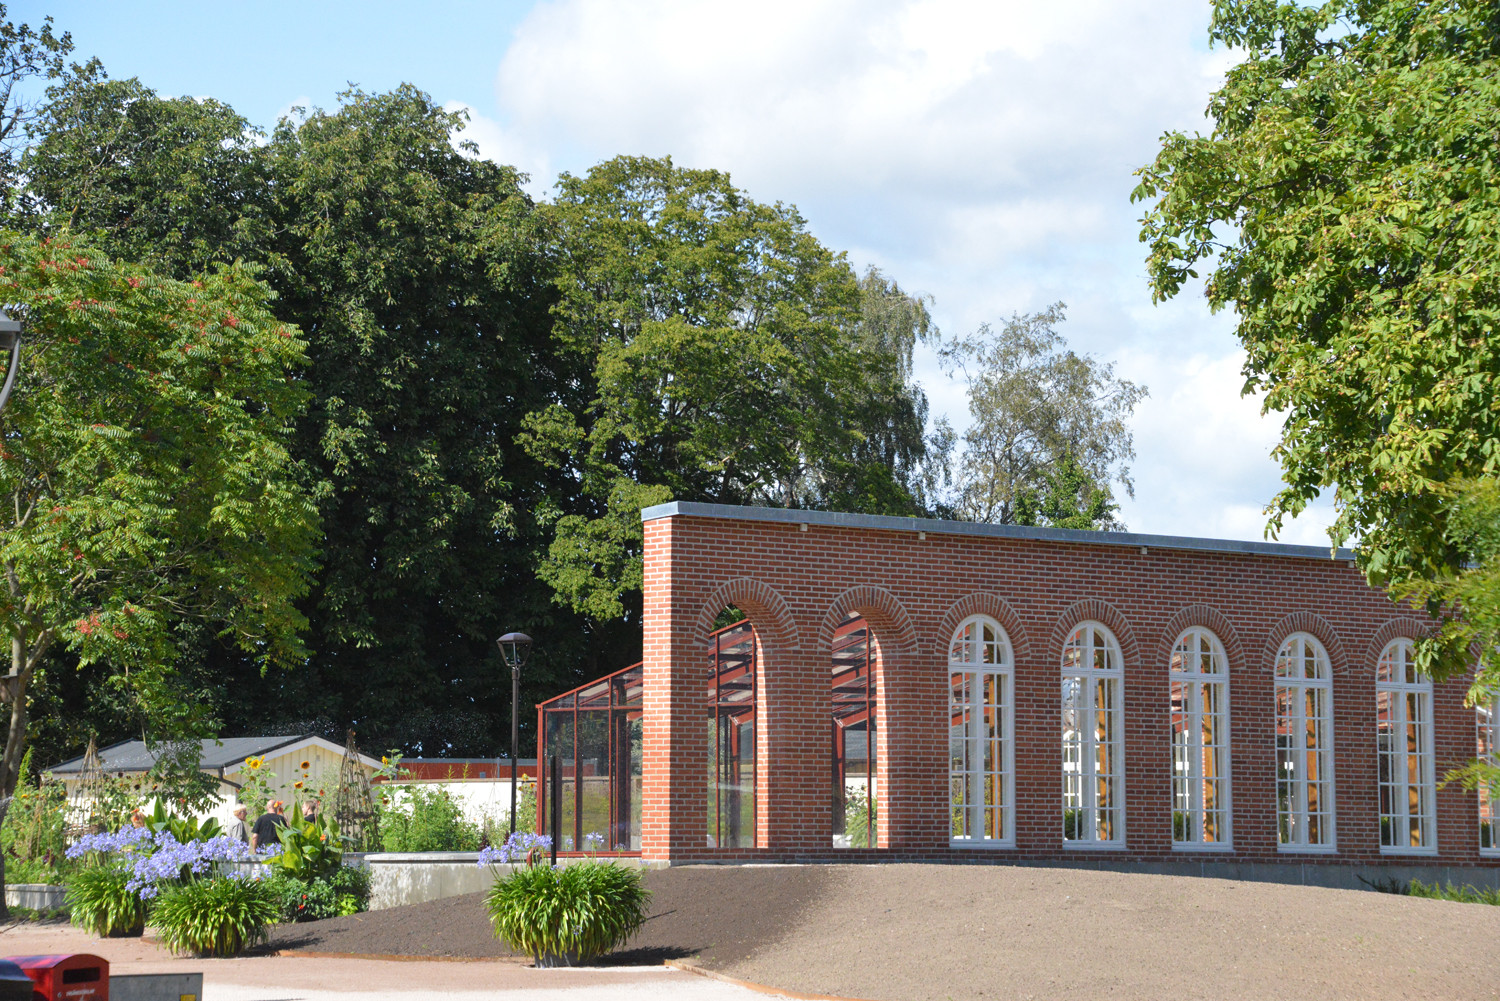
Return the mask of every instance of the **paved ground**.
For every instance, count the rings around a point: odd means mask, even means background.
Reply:
[[[82,951],[105,957],[115,973],[204,972],[204,1001],[481,1001],[502,991],[507,1001],[727,1001],[766,1001],[767,995],[658,965],[570,970],[535,970],[518,960],[490,959],[465,962],[274,956],[215,960],[177,958],[143,939],[99,939],[65,925],[0,927],[0,956]]]
[[[653,917],[630,949],[607,962],[637,962],[637,967],[542,972],[496,954],[477,895],[283,929],[283,947],[380,954],[425,949],[427,957],[403,961],[279,956],[208,962],[167,958],[140,940],[93,941],[68,928],[0,931],[0,952],[100,951],[123,972],[204,969],[206,1001],[399,1001],[480,1001],[470,993],[503,991],[516,998],[757,998],[765,995],[661,968],[662,957],[685,954],[707,969],[791,992],[882,1001],[945,1001],[949,999],[1254,999],[1316,999],[1320,1001],[1500,998],[1500,907],[1416,899],[1377,893],[1181,877],[998,866],[879,865],[795,867],[684,867],[647,875],[656,894]],[[437,951],[481,954],[471,962],[433,961]]]

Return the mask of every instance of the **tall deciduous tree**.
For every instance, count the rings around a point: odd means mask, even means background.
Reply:
[[[559,483],[576,485],[551,510],[556,533],[540,572],[563,600],[596,620],[617,620],[638,605],[641,576],[639,509],[668,498],[802,507],[837,506],[893,513],[917,511],[911,480],[924,453],[925,402],[906,379],[912,340],[930,329],[925,307],[876,272],[862,285],[844,259],[813,239],[795,208],[755,202],[719,171],[682,169],[667,159],[620,157],[595,167],[583,176],[563,175],[548,215],[554,235],[559,300],[554,310],[558,358],[579,372],[547,407],[529,414],[524,442],[535,457],[562,473]]]
[[[1500,9],[1492,2],[1409,3],[1404,0],[1336,0],[1315,6],[1254,0],[1216,0],[1210,40],[1245,51],[1209,103],[1210,134],[1168,133],[1154,162],[1141,170],[1135,197],[1150,203],[1142,223],[1152,289],[1158,300],[1174,296],[1206,265],[1209,304],[1237,312],[1237,336],[1247,352],[1245,389],[1265,391],[1265,410],[1286,415],[1276,456],[1286,485],[1269,506],[1271,533],[1329,489],[1339,510],[1332,541],[1357,538],[1361,564],[1375,583],[1428,578],[1454,571],[1468,556],[1448,531],[1444,484],[1500,473],[1500,412],[1494,392],[1500,367],[1500,85]]]
[[[1038,313],[1014,316],[998,330],[984,324],[975,334],[947,341],[939,353],[951,371],[960,371],[967,382],[971,425],[964,435],[957,486],[956,513],[966,520],[999,523],[1047,524],[1077,528],[1118,528],[1110,483],[1118,483],[1133,496],[1128,462],[1134,457],[1133,436],[1127,421],[1147,389],[1114,377],[1112,364],[1072,352],[1056,329],[1065,317],[1064,304],[1058,303]]]
[[[125,688],[153,711],[173,712],[181,708],[169,693],[177,647],[174,622],[204,621],[261,665],[302,659],[302,617],[294,602],[307,591],[317,530],[317,514],[288,445],[307,396],[291,374],[304,361],[301,337],[266,311],[267,290],[233,267],[190,284],[161,278],[64,239],[41,242],[7,233],[0,244],[0,300],[25,309],[28,334],[19,387],[1,421],[0,488],[5,514],[0,526],[0,627],[10,645],[10,668],[0,692],[12,708],[0,775],[0,788],[12,789],[28,734],[27,689],[47,653],[56,646],[73,651],[82,662],[110,664],[112,685]]]

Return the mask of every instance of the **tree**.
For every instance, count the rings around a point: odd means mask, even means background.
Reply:
[[[1500,367],[1500,147],[1500,11],[1493,3],[1338,0],[1313,7],[1259,0],[1217,0],[1209,38],[1246,52],[1210,100],[1211,135],[1167,134],[1155,162],[1143,168],[1134,198],[1150,202],[1142,224],[1154,297],[1176,296],[1204,263],[1210,265],[1205,292],[1213,309],[1234,308],[1238,337],[1246,352],[1246,391],[1264,391],[1266,410],[1286,415],[1277,449],[1285,486],[1268,507],[1270,535],[1324,491],[1332,490],[1338,513],[1331,541],[1357,540],[1360,563],[1374,584],[1431,579],[1456,572],[1469,556],[1450,530],[1444,486],[1500,473],[1500,409],[1493,404]]]
[[[302,339],[266,312],[267,291],[240,269],[229,268],[190,284],[161,278],[144,269],[118,264],[83,243],[5,235],[0,246],[0,300],[23,308],[27,317],[27,349],[17,392],[3,417],[0,492],[7,500],[0,545],[6,587],[0,593],[0,623],[12,654],[2,693],[12,712],[0,772],[0,790],[11,791],[28,735],[27,688],[53,646],[68,648],[85,664],[104,663],[111,667],[110,685],[126,689],[168,728],[184,708],[172,693],[177,621],[203,622],[263,665],[298,661],[305,655],[298,633],[306,622],[293,603],[307,591],[317,530],[317,516],[288,443],[307,396],[290,375],[303,361]]]
[[[998,331],[985,324],[975,334],[947,341],[939,352],[949,371],[961,371],[967,381],[971,426],[965,433],[957,487],[956,514],[966,520],[1007,524],[1054,524],[1062,527],[1119,528],[1110,482],[1117,482],[1133,497],[1133,486],[1127,464],[1135,455],[1128,419],[1147,389],[1114,377],[1113,365],[1073,353],[1055,327],[1065,319],[1065,305],[1058,303],[1038,313],[1014,316]]]
[[[598,622],[635,617],[641,582],[641,507],[671,499],[804,507],[841,506],[902,515],[920,510],[912,488],[924,452],[925,401],[908,381],[911,343],[930,329],[925,305],[874,271],[862,285],[843,258],[817,243],[793,207],[756,203],[719,171],[680,169],[668,159],[620,157],[559,181],[557,201],[544,211],[552,230],[559,300],[553,310],[557,356],[577,377],[559,382],[551,404],[528,415],[522,443],[570,489],[557,494],[548,513],[556,534],[539,571],[564,602]]]

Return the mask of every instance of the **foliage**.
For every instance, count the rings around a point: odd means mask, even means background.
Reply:
[[[972,424],[964,434],[957,486],[956,514],[967,520],[1008,524],[1046,524],[1077,528],[1119,528],[1109,483],[1117,482],[1134,496],[1127,462],[1134,457],[1133,437],[1127,422],[1136,404],[1147,394],[1145,388],[1114,377],[1112,365],[1067,350],[1065,339],[1054,329],[1064,320],[1064,304],[1058,303],[1039,313],[1014,316],[997,331],[986,324],[973,334],[945,342],[940,353],[948,372],[960,371],[966,380]]]
[[[317,920],[361,912],[367,908],[370,891],[370,873],[366,866],[345,866],[338,868],[332,875],[305,879],[279,873],[266,880],[277,897],[281,921],[290,922]]]
[[[21,154],[27,142],[38,130],[43,111],[43,102],[26,94],[42,81],[60,84],[78,80],[91,81],[102,72],[96,60],[81,66],[67,61],[74,48],[70,33],[54,34],[52,17],[46,16],[38,30],[24,23],[18,26],[5,19],[6,7],[0,3],[0,210],[11,214],[18,209],[17,198],[22,190],[17,183]]]
[[[486,905],[496,935],[513,948],[531,954],[540,966],[573,959],[585,962],[621,946],[645,921],[652,895],[642,886],[640,870],[589,860],[555,868],[545,865],[526,866],[498,880],[487,895]]]
[[[910,478],[924,454],[925,399],[902,379],[912,340],[930,330],[924,305],[875,273],[863,288],[844,259],[813,239],[795,208],[755,203],[718,171],[681,169],[667,159],[620,157],[593,167],[585,176],[561,175],[556,202],[544,209],[554,239],[558,301],[553,310],[556,351],[575,376],[543,407],[528,413],[520,443],[563,484],[577,483],[577,494],[555,493],[539,517],[554,524],[555,536],[538,571],[563,603],[597,621],[618,620],[638,605],[642,570],[640,508],[670,499],[822,507],[902,514],[918,513]]]
[[[67,812],[66,792],[62,783],[45,779],[33,783],[30,765],[33,754],[29,749],[22,760],[14,797],[0,827],[0,848],[5,854],[5,873],[10,882],[56,882],[69,867],[65,861]]]
[[[176,841],[184,844],[196,841],[207,841],[222,836],[222,826],[216,818],[210,817],[201,819],[193,815],[177,816],[169,811],[161,800],[157,800],[152,814],[146,818],[146,829],[153,834],[167,833]]]
[[[464,819],[460,806],[446,789],[416,784],[401,786],[382,784],[378,815],[382,850],[395,852],[442,851],[475,851],[479,849],[480,833],[478,825]]]
[[[0,495],[7,498],[2,546],[7,585],[0,593],[0,631],[12,642],[11,682],[3,692],[13,708],[0,786],[13,789],[26,734],[26,687],[53,644],[64,646],[85,663],[109,664],[111,685],[128,689],[165,729],[189,713],[174,686],[174,621],[196,619],[220,624],[223,636],[269,663],[300,656],[300,615],[291,602],[306,589],[317,520],[285,446],[305,394],[288,376],[302,359],[301,342],[265,311],[266,290],[234,267],[195,283],[175,282],[112,261],[81,243],[10,236],[0,250],[0,299],[26,309],[28,333],[21,385],[5,414],[6,450],[0,457]]]
[[[479,850],[477,864],[480,867],[504,864],[520,864],[535,865],[543,859],[551,848],[552,842],[551,837],[528,832],[516,831],[508,836],[504,844],[487,846]]]
[[[273,889],[262,880],[221,876],[174,885],[163,892],[151,911],[150,922],[164,945],[175,953],[205,956],[232,956],[266,939],[268,928],[279,916],[279,901]]]
[[[120,865],[87,866],[73,874],[68,883],[65,898],[72,923],[86,931],[99,936],[140,934],[144,926],[147,906],[136,890],[131,888],[132,872]]]
[[[1216,0],[1209,38],[1245,54],[1209,101],[1210,135],[1168,134],[1132,197],[1151,203],[1142,221],[1151,285],[1158,300],[1175,296],[1205,263],[1209,304],[1237,312],[1237,336],[1247,352],[1245,389],[1265,392],[1265,410],[1286,414],[1277,449],[1285,486],[1269,506],[1271,534],[1325,490],[1332,490],[1339,516],[1330,533],[1335,542],[1357,537],[1361,565],[1375,584],[1454,573],[1468,557],[1450,538],[1443,486],[1500,472],[1500,416],[1492,391],[1500,366],[1500,254],[1500,159],[1494,139],[1500,120],[1500,53],[1493,4],[1408,3],[1403,0],[1335,0],[1311,6],[1246,0]]]
[[[202,743],[196,737],[169,739],[154,738],[146,740],[147,750],[155,756],[147,777],[152,795],[157,799],[157,811],[161,811],[163,802],[172,804],[172,809],[190,814],[209,811],[224,799],[219,792],[219,780],[213,775],[204,771],[201,765]]]
[[[844,822],[851,849],[873,847],[871,836],[875,833],[876,811],[876,803],[862,787],[847,791],[844,808]]]
[[[266,805],[271,800],[277,777],[276,773],[265,766],[264,756],[246,758],[241,772],[242,780],[238,801],[247,807],[247,813],[251,823],[265,812]]]
[[[342,863],[343,846],[336,819],[325,814],[310,822],[302,817],[295,803],[280,833],[280,851],[274,862],[284,874],[301,880],[329,879],[338,871]]]
[[[1441,884],[1435,882],[1429,886],[1416,879],[1411,879],[1409,895],[1414,897],[1493,905],[1500,905],[1500,889],[1492,888],[1477,888],[1471,885]]]
[[[191,881],[215,870],[219,863],[247,861],[272,857],[272,853],[255,854],[242,842],[226,835],[218,835],[200,840],[178,841],[171,831],[165,829],[153,832],[148,828],[124,828],[117,832],[86,835],[69,845],[67,858],[89,860],[101,866],[120,868],[127,876],[126,888],[146,900],[156,896],[165,888],[178,883]]]

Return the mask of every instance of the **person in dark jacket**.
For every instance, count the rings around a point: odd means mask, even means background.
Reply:
[[[283,801],[273,800],[267,804],[267,812],[257,819],[251,834],[251,845],[253,850],[261,850],[272,844],[280,844],[280,829],[287,826],[283,812],[284,806]]]

